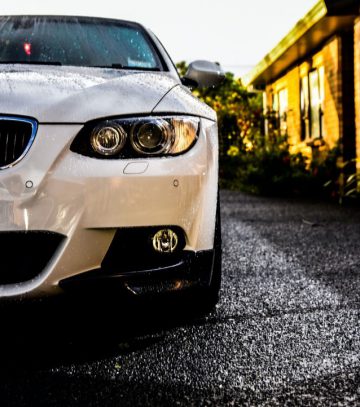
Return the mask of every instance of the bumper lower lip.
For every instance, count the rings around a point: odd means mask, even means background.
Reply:
[[[135,295],[164,293],[172,291],[179,291],[193,287],[209,286],[210,282],[210,278],[213,259],[213,250],[207,250],[198,252],[184,251],[179,259],[173,264],[165,267],[148,269],[139,271],[121,272],[105,270],[101,268],[89,271],[60,281],[58,285],[66,292],[79,292],[79,291],[99,294],[104,291],[116,291],[123,290]]]

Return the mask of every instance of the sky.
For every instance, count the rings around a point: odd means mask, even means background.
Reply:
[[[175,62],[184,60],[188,62],[198,59],[204,59],[220,62],[225,69],[234,72],[238,77],[247,72],[263,58],[289,31],[296,22],[315,4],[318,0],[183,0],[176,2],[169,0],[54,0],[14,0],[0,3],[0,15],[19,14],[55,14],[109,17],[135,21],[139,22],[152,30],[159,38]]]

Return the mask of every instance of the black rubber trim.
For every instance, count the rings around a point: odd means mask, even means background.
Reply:
[[[137,271],[112,273],[101,268],[89,271],[60,281],[59,284],[62,289],[66,290],[86,290],[91,289],[95,291],[101,290],[104,286],[108,288],[116,289],[127,286],[144,286],[156,283],[176,281],[187,281],[187,287],[192,286],[208,286],[210,282],[213,259],[213,249],[199,252],[183,251],[180,260],[173,265]]]

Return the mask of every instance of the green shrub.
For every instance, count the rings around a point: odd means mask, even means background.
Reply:
[[[340,204],[344,203],[344,201],[355,200],[360,201],[360,174],[358,170],[356,165],[360,160],[358,159],[354,159],[347,161],[343,162],[340,157],[342,155],[338,155],[336,162],[336,170],[328,178],[324,185],[326,189],[331,191],[331,195],[337,198]],[[329,161],[331,158],[331,153],[328,159]]]
[[[226,169],[226,172],[221,174],[222,185],[232,189],[239,189],[252,193],[270,195],[288,195],[301,192],[302,186],[309,176],[306,167],[306,162],[303,156],[299,154],[293,156],[289,152],[289,147],[284,136],[278,136],[270,141],[263,138],[263,142],[256,142],[257,146],[244,152],[239,151],[238,155],[227,157],[222,160],[221,167]],[[259,133],[258,137],[262,137]]]

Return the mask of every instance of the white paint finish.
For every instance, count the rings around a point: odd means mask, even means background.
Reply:
[[[218,174],[219,170],[218,147],[218,131],[217,124],[207,120],[204,129],[206,140],[207,166],[206,176],[203,187],[203,192],[201,195],[201,210],[198,214],[199,226],[198,233],[197,246],[202,247],[207,246],[212,248],[214,240],[216,210],[218,194]]]
[[[101,118],[141,114],[162,113],[182,113],[196,115],[215,120],[215,112],[196,98],[169,73],[161,72],[136,72],[97,68],[69,67],[3,65],[0,74],[0,110],[2,114],[27,116],[35,118],[41,123],[82,123]]]
[[[177,86],[170,91],[161,101],[156,107],[153,112],[157,114],[166,113],[189,114],[194,115],[198,115],[205,118],[216,121],[216,112],[207,105],[192,95],[192,94],[186,87],[182,86]]]
[[[111,69],[75,67],[61,67],[17,65],[2,65],[0,75],[0,113],[5,114],[14,114],[33,117],[41,123],[83,123],[98,118],[151,113],[155,106],[168,91],[180,83],[173,75],[162,72],[150,72],[126,71]]]
[[[77,125],[61,126],[50,126],[40,125],[32,147],[22,161],[8,169],[0,171],[0,212],[5,210],[9,215],[8,223],[3,219],[0,223],[0,230],[27,230],[33,221],[38,229],[56,231],[66,235],[77,217],[79,202],[75,193],[80,189],[74,182],[67,182],[65,200],[63,195],[64,183],[59,184],[56,179],[52,179],[53,170],[59,160],[68,153],[68,148],[70,143],[82,126]],[[26,184],[30,179],[34,187],[27,189]]]
[[[217,186],[217,155],[218,151],[216,125],[213,121],[202,119],[199,139],[194,147],[187,153],[173,158],[148,158],[148,169],[142,174],[124,174],[124,169],[135,160],[104,160],[85,157],[70,151],[68,147],[81,126],[71,125],[40,125],[36,139],[26,158],[15,167],[0,172],[0,231],[21,230],[48,230],[64,234],[67,238],[47,268],[31,282],[0,287],[0,296],[39,296],[58,292],[58,280],[99,267],[117,227],[157,225],[180,225],[187,235],[187,249],[198,250],[212,249],[213,245]],[[31,178],[34,188],[25,188],[25,182]],[[178,186],[174,187],[174,178],[180,182]]]

